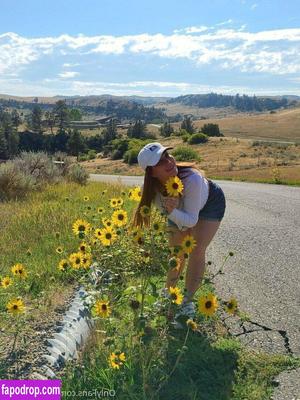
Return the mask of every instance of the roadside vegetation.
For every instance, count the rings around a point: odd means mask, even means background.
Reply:
[[[97,325],[78,361],[70,362],[60,375],[66,400],[69,392],[92,391],[96,388],[114,390],[119,399],[203,399],[254,400],[269,399],[274,388],[273,379],[281,371],[299,366],[299,359],[289,356],[258,353],[244,347],[232,334],[226,323],[228,318],[249,322],[250,318],[239,309],[238,299],[221,299],[214,289],[214,277],[225,272],[233,254],[228,250],[222,264],[213,269],[209,260],[204,282],[196,297],[198,311],[195,321],[181,320],[183,330],[176,331],[172,324],[172,318],[182,300],[183,284],[181,279],[169,298],[162,298],[160,290],[164,285],[166,270],[178,267],[178,257],[182,253],[187,259],[195,243],[193,238],[186,238],[179,247],[168,249],[164,217],[155,210],[141,209],[142,215],[152,214],[150,229],[133,229],[131,223],[133,213],[140,198],[140,188],[132,189],[110,184],[90,183],[84,186],[74,183],[58,183],[30,193],[24,201],[9,201],[0,203],[2,239],[0,245],[1,257],[0,318],[1,332],[0,343],[1,353],[0,366],[1,376],[12,379],[27,376],[38,359],[43,345],[41,338],[51,331],[51,324],[61,319],[53,312],[67,306],[70,295],[79,284],[85,286],[89,295],[85,300]]]

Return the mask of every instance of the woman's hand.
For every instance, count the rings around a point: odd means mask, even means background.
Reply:
[[[163,204],[168,213],[170,213],[177,207],[179,203],[179,199],[175,197],[167,197],[163,199]]]

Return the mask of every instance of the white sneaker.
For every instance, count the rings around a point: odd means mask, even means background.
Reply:
[[[189,319],[193,319],[195,316],[195,304],[191,301],[183,301],[181,305],[179,307],[178,311],[175,315],[175,320],[182,316],[185,316],[189,318]]]

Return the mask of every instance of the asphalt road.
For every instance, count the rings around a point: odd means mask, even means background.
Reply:
[[[280,329],[286,331],[290,343],[290,347],[294,354],[300,356],[300,272],[299,268],[300,250],[300,188],[281,185],[260,184],[240,182],[216,181],[222,188],[225,194],[227,206],[225,216],[215,237],[207,251],[207,260],[212,261],[212,270],[216,271],[229,251],[234,251],[234,256],[228,259],[225,269],[225,274],[217,277],[216,286],[218,294],[223,298],[230,296],[236,297],[242,310],[249,314],[252,320],[274,329]],[[276,332],[261,331],[240,336],[241,340],[251,344],[255,348],[274,353],[287,353],[283,338]],[[114,182],[118,182],[128,185],[142,184],[142,177],[125,176],[91,175],[91,180]],[[237,324],[231,323],[233,332],[239,333],[240,329]]]

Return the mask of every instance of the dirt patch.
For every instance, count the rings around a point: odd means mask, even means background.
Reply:
[[[59,294],[55,289],[45,298],[32,300],[28,305],[27,310],[26,323],[22,324],[14,346],[16,330],[16,324],[11,325],[11,319],[6,320],[0,330],[0,375],[2,379],[28,379],[31,373],[40,369],[38,367],[41,362],[41,356],[47,352],[45,340],[53,335],[56,331],[57,325],[62,319],[72,299],[76,286],[72,285],[67,287]]]

